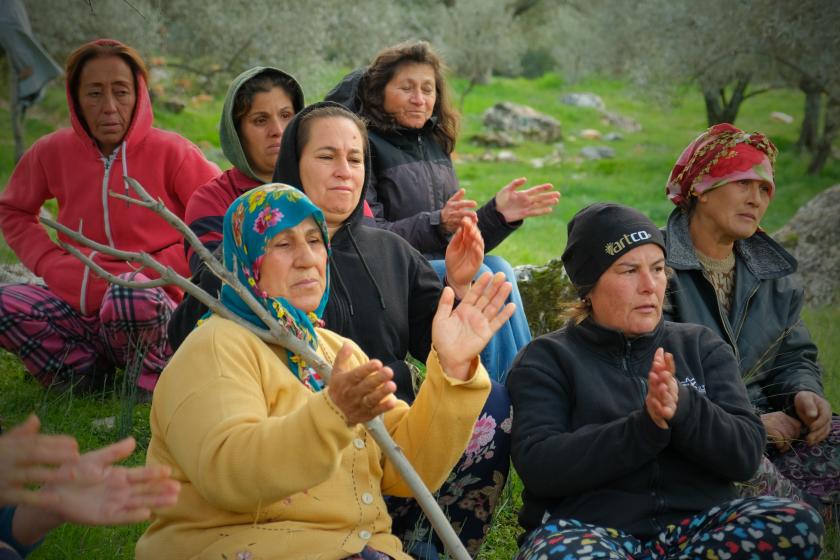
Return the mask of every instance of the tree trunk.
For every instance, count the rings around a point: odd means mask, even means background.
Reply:
[[[706,107],[707,121],[709,126],[722,123],[735,123],[740,106],[744,99],[744,95],[749,83],[749,77],[739,78],[734,88],[731,96],[727,101],[725,87],[717,91],[710,89],[702,89]]]
[[[812,79],[804,78],[799,83],[800,89],[805,95],[804,115],[799,138],[796,144],[796,149],[800,154],[804,151],[814,152],[816,150],[819,136],[819,127],[820,115],[822,111],[822,89],[821,84]]]
[[[840,102],[830,99],[825,111],[825,119],[823,132],[817,143],[812,159],[808,167],[807,173],[811,175],[817,175],[821,172],[828,160],[831,154],[832,144],[840,131]]]

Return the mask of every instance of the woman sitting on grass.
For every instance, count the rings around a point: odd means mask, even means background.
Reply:
[[[821,552],[824,529],[821,518],[811,506],[776,497],[737,499],[733,482],[749,479],[760,464],[766,434],[747,397],[732,349],[707,327],[663,321],[662,308],[666,288],[665,243],[661,233],[646,216],[630,208],[612,204],[595,204],[580,211],[569,223],[567,247],[562,256],[564,266],[581,299],[573,317],[562,329],[537,338],[517,356],[507,381],[514,407],[511,458],[525,485],[520,523],[528,531],[517,559],[547,560],[573,558],[655,559],[688,558],[765,558],[816,559]]]
[[[665,190],[676,207],[666,225],[668,264],[674,271],[669,294],[671,308],[665,316],[674,321],[706,325],[729,343],[738,358],[741,377],[768,433],[767,458],[756,477],[742,488],[745,495],[777,495],[803,498],[820,508],[827,517],[840,503],[840,420],[824,396],[816,347],[800,317],[804,299],[800,279],[794,275],[798,262],[758,226],[775,193],[773,166],[777,151],[771,140],[759,133],[748,134],[729,124],[719,124],[705,131],[682,152],[671,173]]]
[[[490,381],[476,355],[513,310],[503,304],[511,287],[499,277],[482,276],[453,311],[453,290],[444,289],[434,321],[427,377],[412,406],[394,398],[393,372],[378,360],[369,360],[354,343],[326,329],[316,327],[329,295],[327,224],[321,211],[295,187],[265,185],[240,196],[224,216],[224,264],[257,299],[267,312],[334,366],[328,386],[302,357],[266,343],[249,330],[228,319],[212,315],[191,333],[169,363],[154,396],[150,421],[152,434],[147,463],[169,465],[183,489],[177,506],[158,512],[136,547],[137,559],[180,558],[408,558],[391,529],[383,494],[408,496],[409,488],[360,424],[383,413],[385,425],[430,489],[439,488],[462,453],[490,388]],[[263,328],[262,322],[229,285],[222,288],[221,304],[244,321]]]

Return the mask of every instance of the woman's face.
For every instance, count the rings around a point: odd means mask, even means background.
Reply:
[[[326,274],[327,252],[321,231],[311,216],[294,227],[284,230],[273,237],[269,242],[259,268],[259,279],[257,286],[271,297],[283,297],[295,307],[306,312],[315,311],[318,307],[326,287]]]
[[[385,85],[384,94],[384,110],[394,118],[399,125],[409,128],[422,128],[432,115],[436,101],[436,84],[434,68],[430,64],[408,62],[400,65],[389,82]]]
[[[660,320],[667,281],[665,273],[665,262],[663,250],[657,245],[649,243],[633,249],[614,262],[611,267],[604,272],[588,295],[592,304],[592,314],[594,321],[605,327],[623,332],[626,336],[637,336],[653,331]]]
[[[324,117],[311,122],[307,143],[302,150],[299,163],[299,172],[304,191],[313,203],[321,209],[324,214],[328,225],[332,228],[340,226],[351,214],[360,200],[365,177],[364,152],[363,138],[355,123],[347,118],[339,117]]]
[[[271,181],[276,161],[279,153],[282,135],[289,122],[295,113],[293,102],[287,93],[281,87],[274,87],[270,91],[256,93],[253,97],[250,110],[241,119],[239,125],[240,135],[245,153],[252,168],[259,177],[267,182]]]
[[[109,156],[122,141],[131,124],[136,101],[136,94],[134,76],[128,64],[119,55],[89,59],[84,65],[79,75],[78,98],[82,119],[104,155]]]
[[[728,183],[699,196],[693,212],[692,221],[697,221],[708,235],[722,242],[729,243],[752,236],[757,230],[770,202],[770,186],[763,181],[748,179]]]

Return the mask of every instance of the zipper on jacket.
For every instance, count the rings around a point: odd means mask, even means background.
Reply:
[[[436,200],[437,196],[437,183],[433,180],[434,176],[432,164],[428,159],[425,152],[425,148],[422,136],[422,131],[417,132],[417,139],[419,155],[419,161],[422,162],[427,171],[428,176],[431,184],[431,188],[428,195],[431,197],[431,207],[433,211],[442,209],[445,205],[446,201],[446,193],[441,191],[441,201]]]
[[[624,352],[622,358],[622,366],[626,374],[632,381],[634,385],[638,388],[641,404],[644,405],[646,394],[645,380],[634,376],[630,369],[629,362],[629,358],[632,347],[631,340],[625,340]]]
[[[736,338],[730,327],[729,319],[721,303],[718,299],[713,283],[704,268],[702,270],[702,275],[712,290],[716,303],[721,324],[728,338],[729,343],[733,350],[737,361],[740,365],[740,358]]]

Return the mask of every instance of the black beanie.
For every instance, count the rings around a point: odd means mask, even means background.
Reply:
[[[625,253],[643,244],[655,243],[665,251],[664,239],[660,231],[646,215],[632,208],[612,203],[596,203],[582,209],[568,222],[568,234],[566,248],[561,257],[567,273],[582,299],[594,286],[602,274]]]

